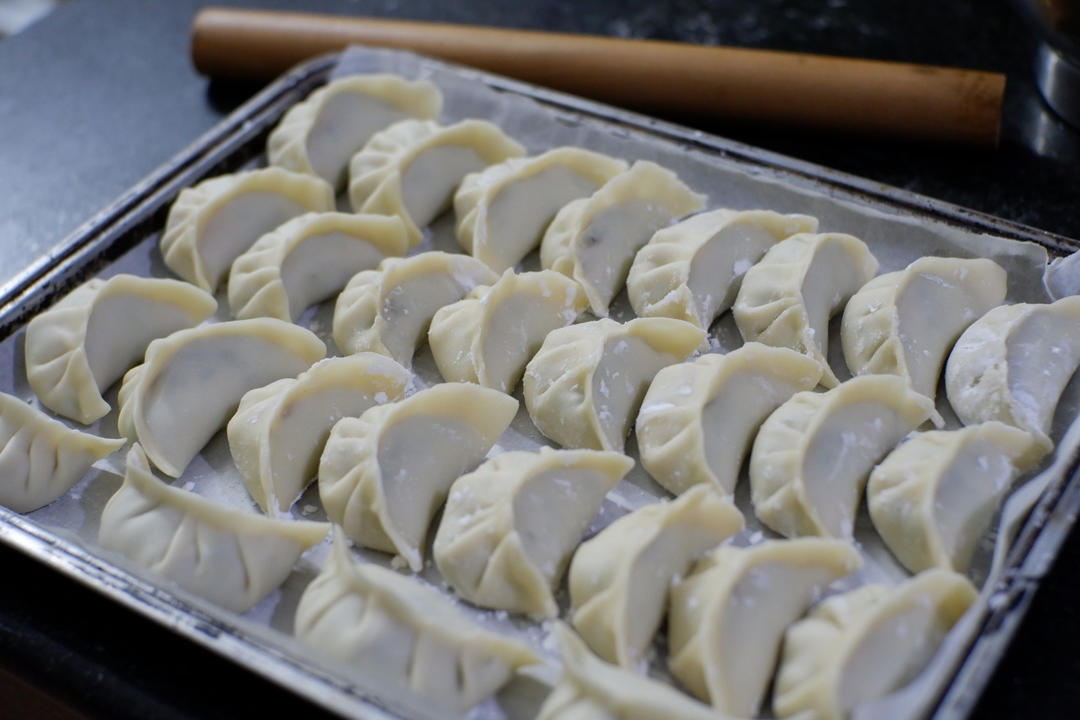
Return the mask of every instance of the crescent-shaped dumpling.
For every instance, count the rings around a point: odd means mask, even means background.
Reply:
[[[228,301],[235,318],[271,317],[286,321],[294,321],[310,306],[339,293],[353,276],[362,271],[376,268],[385,257],[403,255],[406,249],[405,230],[400,218],[332,212],[328,213],[309,213],[293,219],[264,235],[234,261],[228,283]]]
[[[723,493],[734,493],[741,468],[758,428],[768,415],[797,392],[814,389],[824,369],[819,362],[787,348],[777,348],[751,342],[725,355],[709,353],[692,361],[662,368],[649,386],[637,417],[636,434],[642,466],[666,489],[677,495],[703,482]]]
[[[328,358],[318,362],[296,378],[281,379],[246,393],[227,427],[228,444],[234,461],[251,495],[264,511],[287,510],[317,473],[319,459],[333,425],[343,417],[358,416],[372,406],[401,399],[411,376],[407,370],[386,357],[371,353],[361,353],[353,356]]]
[[[465,177],[453,199],[457,219],[456,238],[465,250],[497,272],[512,268],[538,246],[545,230],[561,207],[573,200],[589,196],[615,175],[627,169],[626,162],[602,154],[574,147],[560,147],[530,158],[511,158]]]
[[[141,447],[136,443],[127,455],[124,483],[110,499],[102,512],[99,533],[99,542],[103,548],[122,554],[138,565],[174,582],[184,589],[234,612],[246,612],[284,582],[301,553],[322,541],[331,528],[325,523],[280,520],[227,508],[187,491],[172,487],[154,477]]]
[[[258,238],[290,219],[308,212],[328,212],[334,209],[333,189],[322,179],[277,168],[267,168],[214,177],[182,191],[169,210],[165,228],[160,238],[160,250],[168,267],[182,278],[213,294],[225,278],[234,260],[255,243]]]
[[[472,384],[443,383],[419,392],[403,400],[371,408],[357,418],[343,418],[333,428],[320,460],[318,472],[319,492],[329,520],[341,525],[350,538],[363,546],[401,556],[415,572],[423,567],[423,548],[430,524],[455,479],[479,463],[514,418],[519,402],[504,394]]]
[[[101,395],[143,357],[147,346],[152,340],[199,324],[215,313],[216,301],[209,294],[187,283],[174,280],[145,278],[122,274],[106,280],[93,279],[78,287],[54,306],[30,320],[25,335],[25,363],[28,382],[44,406],[63,416],[86,425],[106,415],[111,408]]]
[[[704,207],[705,197],[692,191],[671,171],[649,161],[638,161],[627,170],[616,175],[589,197],[571,201],[559,210],[542,238],[540,254],[542,266],[562,273],[578,281],[585,290],[593,314],[606,318],[611,301],[622,290],[635,255],[658,230],[680,217]]]
[[[193,458],[233,414],[245,392],[285,377],[294,377],[325,356],[325,345],[309,330],[278,320],[263,318],[219,323],[179,331],[150,343],[143,363],[131,369],[124,377],[119,393],[118,430],[126,437],[141,444],[156,467],[169,476],[179,477]]]
[[[896,376],[874,375],[853,378],[824,393],[799,392],[773,412],[762,425],[752,448],[749,469],[752,501],[757,517],[773,530],[788,537],[815,535],[850,538],[852,534],[855,513],[870,470],[907,434],[931,418],[939,427],[942,423],[931,400],[913,391],[905,380]]]
[[[348,191],[353,209],[357,212],[399,216],[404,221],[410,247],[422,242],[422,228],[451,206],[454,193],[466,175],[507,159],[524,155],[525,148],[488,121],[468,119],[445,127],[431,121],[403,120],[375,134],[350,161],[350,179]]]
[[[1055,409],[1065,387],[1080,364],[1080,296],[1070,296],[1049,304],[1018,304],[995,308],[971,325],[956,343],[949,357],[946,369],[946,388],[949,401],[961,421],[967,424],[996,420],[1028,431],[1049,449],[1054,445],[1049,436]]]
[[[645,246],[637,252],[627,278],[627,291],[630,302],[637,315],[643,317],[669,317],[686,321],[706,330],[734,301],[744,274],[777,242],[794,234],[816,232],[818,224],[816,218],[804,215],[787,215],[765,210],[744,211],[721,209],[696,215],[656,232]]]
[[[833,387],[839,382],[826,360],[830,317],[842,309],[847,300],[877,272],[878,262],[861,240],[850,235],[835,233],[793,235],[771,247],[759,262],[746,271],[733,307],[734,319],[744,340],[793,349],[819,361],[826,368],[820,383],[826,387]]]
[[[935,257],[921,257],[902,270],[875,277],[850,298],[844,310],[841,328],[841,339],[846,363],[852,374],[892,374],[908,379],[916,391],[933,399],[948,354],[956,340],[971,323],[1004,301],[1006,293],[1006,272],[993,260]]]
[[[466,298],[441,308],[432,319],[428,339],[437,366],[443,378],[449,381],[472,382],[511,394],[519,381],[529,360],[535,355],[550,332],[573,323],[586,308],[587,302],[579,284],[559,273],[547,271],[516,274],[508,269],[493,286],[477,286]]]
[[[696,559],[742,529],[745,520],[733,503],[706,486],[698,486],[674,501],[649,504],[618,519],[579,547],[572,560],[569,575],[572,624],[595,652],[606,661],[627,667],[635,667],[658,631],[668,606],[669,589],[673,581],[685,576]]]

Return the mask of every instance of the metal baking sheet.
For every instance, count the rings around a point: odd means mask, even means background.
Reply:
[[[1073,252],[1076,242],[694,131],[517,82],[399,52],[355,49],[306,63],[280,79],[73,234],[31,268],[0,289],[0,389],[30,399],[22,365],[22,327],[30,317],[91,276],[130,272],[168,276],[155,249],[168,207],[180,189],[212,175],[261,164],[266,135],[286,109],[337,72],[388,71],[433,79],[446,94],[445,121],[474,115],[495,120],[535,152],[560,144],[578,144],[624,157],[654,159],[675,169],[693,187],[710,195],[710,206],[759,207],[818,215],[823,229],[851,232],[871,242],[886,271],[932,251],[993,256],[1010,270],[1010,300],[1040,300],[1075,288],[1078,274],[1067,260],[1042,277],[1044,261]],[[384,698],[297,644],[287,635],[296,598],[320,564],[326,545],[305,557],[284,588],[243,618],[165,585],[93,544],[100,507],[120,482],[115,457],[98,465],[65,499],[25,517],[0,508],[0,539],[156,620],[334,711],[364,717],[431,715],[432,709],[403,698]],[[1080,502],[1075,453],[1080,431],[1073,427],[1047,471],[1014,492],[1003,515],[1002,542],[985,544],[974,579],[991,578],[978,607],[922,676],[908,688],[861,715],[963,717],[970,711],[1071,525]],[[239,484],[219,481],[230,473],[227,447],[218,436],[179,483],[225,503],[253,508]],[[543,698],[544,685],[524,679],[472,713],[480,717],[526,717]],[[656,499],[657,487],[639,470],[613,493],[590,533],[629,509]],[[487,611],[471,610],[477,620],[504,632],[518,634],[552,657],[545,627]],[[859,538],[873,561],[859,580],[894,580],[901,573],[865,526]],[[500,443],[503,449],[536,446],[541,440],[523,413]],[[449,217],[435,223],[427,247],[452,248]],[[1080,387],[1070,387],[1059,418],[1056,438],[1075,415]],[[736,346],[739,339],[729,321],[714,330],[718,350]],[[296,516],[319,517],[317,496],[306,495],[296,505]],[[421,385],[437,379],[427,353],[416,364]],[[303,318],[314,329],[329,327],[326,307]],[[115,412],[102,421],[98,431],[115,436]],[[743,543],[762,535],[751,514]],[[423,576],[438,587],[438,574],[429,569]]]

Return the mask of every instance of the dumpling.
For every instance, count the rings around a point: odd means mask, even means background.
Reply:
[[[867,488],[868,508],[876,529],[893,554],[913,573],[935,566],[966,573],[979,541],[987,531],[1002,499],[1017,476],[1036,464],[1048,450],[1030,434],[994,420],[958,430],[917,433],[887,456],[871,473]]]
[[[1003,302],[1006,294],[1006,272],[993,260],[934,257],[921,257],[902,270],[875,277],[854,294],[845,307],[841,328],[841,338],[846,364],[853,374],[885,374],[898,375],[909,380],[917,392],[933,399],[947,355],[958,337],[972,322]]]
[[[583,450],[566,451],[542,448],[538,453],[519,451],[501,453],[453,483],[434,544],[434,561],[445,579],[461,597],[478,606],[554,618],[559,612],[554,596],[572,554],[599,509],[607,492],[633,467],[633,460],[617,453]]]
[[[964,576],[938,569],[923,572],[892,589],[872,584],[825,600],[804,619],[792,625],[785,635],[782,660],[774,688],[773,709],[778,718],[797,716],[803,720],[843,720],[861,703],[882,697],[910,682],[935,654],[943,638],[976,599],[977,591]]]
[[[705,333],[688,323],[664,318],[633,319],[625,324],[605,319],[560,328],[549,333],[541,348],[527,365],[524,380],[524,399],[533,422],[545,436],[566,447],[580,447],[621,452],[649,383],[661,368],[684,360],[704,343]]]
[[[294,321],[310,306],[339,293],[353,276],[362,271],[376,268],[385,257],[403,255],[406,249],[405,230],[399,218],[331,212],[306,214],[289,221],[263,236],[233,262],[228,284],[228,297],[231,310],[235,318],[272,317],[286,321]]]
[[[264,511],[287,510],[317,474],[319,459],[333,425],[343,417],[358,416],[370,407],[402,398],[411,376],[409,371],[387,358],[371,353],[361,353],[353,356],[328,358],[320,361],[294,379],[286,378],[249,391],[242,397],[238,409],[227,425],[227,435],[231,454],[249,492]]]
[[[143,363],[130,370],[124,377],[119,393],[118,430],[126,437],[141,444],[156,467],[169,476],[179,477],[190,462],[235,411],[243,395],[250,390],[284,377],[294,377],[325,355],[325,345],[309,330],[278,320],[262,318],[218,323],[179,331],[150,343]]]
[[[127,456],[124,482],[102,510],[98,540],[102,547],[125,556],[136,564],[170,580],[187,590],[229,610],[241,613],[248,611],[284,582],[301,553],[323,540],[331,527],[325,523],[279,520],[227,508],[194,494],[168,485],[154,477],[141,447],[135,443]]]
[[[702,482],[711,485],[724,494],[734,492],[742,466],[758,428],[768,415],[797,392],[814,389],[824,370],[819,362],[787,348],[776,348],[752,342],[724,355],[709,353],[689,362],[665,367],[656,375],[644,397],[636,422],[636,435],[642,465],[660,485],[677,495]]]
[[[743,211],[721,209],[696,215],[656,232],[645,246],[637,252],[627,278],[628,297],[636,315],[643,317],[669,317],[689,322],[707,330],[718,316],[732,305],[744,274],[775,243],[797,233],[814,233],[817,229],[817,219],[804,215],[786,215],[764,210]]]
[[[49,504],[68,491],[89,469],[92,464],[116,451],[125,444],[125,440],[102,438],[71,429],[11,395],[0,393],[0,504],[16,512],[27,513]]]
[[[429,343],[437,366],[443,378],[449,381],[472,382],[511,394],[524,373],[526,364],[538,351],[549,332],[573,323],[585,309],[587,302],[578,283],[552,270],[517,274],[508,269],[493,286],[477,286],[466,298],[441,308],[433,317],[428,335]]]
[[[546,231],[541,243],[540,257],[542,266],[562,273],[578,281],[584,288],[593,314],[606,318],[611,301],[622,290],[635,255],[657,230],[668,225],[673,220],[704,207],[705,196],[695,193],[671,171],[649,161],[638,161],[629,169],[615,176],[589,197],[571,201],[560,209]]]
[[[465,177],[454,197],[454,206],[457,219],[456,234],[458,241],[465,250],[497,272],[512,268],[538,246],[545,230],[560,208],[572,200],[589,196],[615,175],[627,169],[626,162],[602,154],[574,147],[558,147],[533,158],[511,158]]]
[[[594,656],[568,626],[556,621],[553,631],[560,645],[563,664],[561,679],[538,712],[537,720],[731,720],[671,687],[658,681],[606,663]]]
[[[332,324],[334,342],[342,353],[350,354],[369,350],[388,356],[408,367],[416,350],[424,340],[433,316],[442,307],[462,299],[478,285],[491,285],[498,279],[484,264],[468,256],[432,251],[405,258],[389,258],[381,263],[378,269],[363,271],[354,276],[339,296],[335,306]]]
[[[814,535],[850,538],[856,511],[869,471],[908,433],[930,419],[939,427],[942,423],[931,400],[914,392],[906,381],[896,376],[873,375],[854,378],[825,393],[799,392],[770,415],[761,426],[751,452],[749,471],[752,501],[757,517],[770,528],[787,537]]]
[[[949,357],[946,370],[946,388],[949,402],[962,422],[969,424],[995,420],[1027,430],[1049,449],[1054,447],[1049,435],[1056,406],[1065,387],[1080,364],[1080,296],[1070,296],[1049,304],[1017,304],[995,308],[971,325],[956,343]]]
[[[698,486],[674,501],[646,505],[618,519],[578,548],[570,565],[569,583],[572,625],[603,660],[632,668],[639,662],[660,626],[667,608],[670,585],[686,574],[696,559],[742,529],[745,520],[734,505],[709,487]]]
[[[682,686],[717,709],[737,717],[757,717],[779,657],[784,631],[814,602],[827,585],[859,569],[862,560],[853,546],[846,541],[812,538],[793,540],[769,541],[750,547],[721,546],[697,563],[691,575],[672,588],[669,627],[670,671]]]
[[[267,148],[268,163],[291,171],[316,175],[338,189],[345,184],[349,160],[377,132],[396,122],[409,118],[432,119],[438,115],[442,105],[442,97],[438,87],[427,81],[410,81],[391,74],[350,75],[334,80],[313,92],[303,101],[292,106],[268,137]]]
[[[423,547],[432,519],[446,497],[450,484],[480,462],[515,416],[519,402],[504,394],[472,384],[443,383],[419,392],[406,399],[371,408],[357,418],[343,418],[333,428],[322,455],[318,471],[319,493],[329,519],[342,526],[349,537],[360,545],[401,556],[415,572],[423,568]]]
[[[840,310],[851,296],[875,275],[879,263],[862,241],[850,235],[835,233],[798,234],[781,241],[768,250],[759,262],[746,271],[733,307],[734,318],[744,340],[797,350],[821,362],[826,367],[820,384],[833,388],[839,382],[826,360],[830,317]]]
[[[106,280],[93,279],[78,287],[54,306],[31,320],[25,333],[25,363],[28,382],[43,405],[58,414],[86,425],[106,415],[111,408],[101,395],[130,368],[141,360],[151,340],[199,324],[214,313],[217,304],[212,296],[187,283],[174,280],[144,278],[122,274]]]
[[[541,662],[526,645],[480,628],[435,591],[415,580],[374,564],[360,564],[352,558],[343,531],[335,527],[333,547],[321,573],[305,588],[296,610],[294,633],[298,639],[347,665],[349,670],[369,686],[403,689],[423,697],[437,707],[461,713],[499,690],[513,675],[518,667]]]
[[[524,147],[506,135],[494,124],[482,120],[469,119],[445,127],[431,121],[403,120],[372,136],[368,143],[350,161],[350,180],[348,190],[353,209],[357,212],[399,216],[404,221],[410,247],[422,242],[422,228],[451,206],[454,193],[466,175],[507,159],[524,155]]]
[[[308,212],[328,212],[334,209],[333,189],[321,179],[276,168],[267,168],[214,177],[183,190],[170,208],[160,243],[160,250],[168,267],[182,278],[213,294],[225,278],[234,260],[255,243],[258,238],[290,219]]]

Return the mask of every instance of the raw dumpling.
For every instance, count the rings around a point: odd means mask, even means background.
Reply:
[[[567,451],[542,448],[538,453],[519,451],[501,453],[453,484],[434,544],[434,561],[447,582],[465,599],[478,606],[555,618],[559,612],[554,595],[571,555],[597,513],[607,492],[633,467],[633,460],[617,453],[582,450]]]
[[[752,501],[757,517],[773,530],[788,537],[812,535],[851,538],[856,508],[870,470],[907,434],[931,418],[939,428],[942,423],[931,400],[914,392],[906,381],[896,376],[873,375],[854,378],[825,393],[800,392],[778,408],[762,425],[752,448],[749,470]]]
[[[662,368],[649,387],[637,416],[636,433],[642,466],[667,490],[679,494],[700,483],[710,484],[722,493],[734,493],[741,468],[756,433],[764,419],[797,392],[813,389],[818,384],[823,368],[819,362],[787,348],[776,348],[756,343],[746,343],[740,348],[724,355],[709,353],[689,362]]]
[[[264,511],[287,510],[317,473],[319,459],[332,427],[343,417],[358,416],[370,407],[402,398],[410,378],[409,371],[387,358],[370,352],[351,356],[328,358],[317,363],[296,378],[281,379],[246,393],[227,427],[230,452],[249,492]]]
[[[107,439],[74,430],[18,399],[0,392],[0,505],[21,513],[27,513],[49,504],[68,491],[89,469],[92,464],[116,451],[126,443],[123,439]]]
[[[784,631],[814,602],[827,585],[857,570],[861,565],[860,555],[849,542],[805,537],[797,540],[768,541],[752,547],[721,546],[701,560],[687,579],[672,588],[669,624],[670,671],[684,687],[717,709],[738,717],[757,717],[779,657]]]
[[[559,642],[563,664],[561,679],[538,712],[537,720],[731,720],[669,686],[658,681],[606,663],[594,656],[568,626],[556,621],[553,631]]]
[[[461,713],[499,690],[513,675],[517,667],[541,662],[527,646],[485,630],[472,622],[443,597],[420,582],[374,564],[359,564],[352,558],[343,531],[335,527],[333,547],[321,573],[305,588],[296,610],[294,633],[298,639],[347,665],[350,671],[369,686],[398,688],[412,692],[441,708]]]
[[[231,310],[235,318],[271,317],[294,322],[306,308],[339,293],[353,276],[362,271],[376,268],[385,257],[403,255],[406,248],[405,229],[399,218],[331,212],[306,214],[285,223],[262,237],[234,261],[228,283],[228,297]]]
[[[497,272],[512,268],[538,246],[545,230],[560,208],[572,200],[589,196],[615,175],[627,169],[625,161],[575,147],[560,147],[530,158],[511,158],[465,177],[454,198],[454,206],[457,219],[456,234],[458,241],[465,250]]]
[[[284,582],[299,556],[326,536],[331,526],[325,523],[280,520],[223,507],[197,495],[168,485],[154,477],[141,447],[135,443],[127,456],[124,483],[110,499],[102,512],[99,533],[99,544],[104,548],[124,555],[138,565],[177,583],[181,587],[229,610],[241,613],[248,611]]]
[[[78,287],[54,306],[31,320],[25,333],[25,363],[28,382],[44,406],[63,416],[86,425],[106,415],[111,408],[101,395],[131,367],[141,361],[147,346],[152,340],[199,324],[215,312],[216,302],[213,297],[187,283],[174,280],[144,278],[122,274],[106,280],[93,279]]]
[[[706,198],[692,191],[671,171],[649,161],[638,161],[629,169],[615,176],[589,197],[571,201],[559,210],[542,238],[540,254],[542,266],[562,273],[578,281],[585,290],[593,314],[606,318],[611,301],[622,290],[635,255],[657,230],[668,225],[672,220],[702,208]]]
[[[381,263],[377,270],[362,271],[353,277],[338,298],[333,315],[333,339],[339,350],[347,354],[371,350],[390,357],[408,367],[416,350],[423,341],[435,312],[444,306],[462,299],[478,285],[491,285],[498,279],[484,264],[468,256],[432,251],[405,258],[389,258]]]
[[[639,317],[669,317],[686,321],[707,330],[720,314],[732,305],[744,274],[755,263],[777,242],[794,234],[816,232],[818,223],[815,218],[804,215],[786,215],[764,210],[741,211],[722,209],[696,215],[655,233],[646,245],[637,252],[627,278],[627,289],[630,302]]]
[[[1049,435],[1056,406],[1064,389],[1080,363],[1080,296],[1070,296],[1049,304],[1019,304],[995,308],[971,325],[955,344],[946,368],[946,387],[948,399],[960,420],[966,424],[997,420],[1030,432],[1048,449],[1054,447]]]
[[[519,402],[502,393],[470,384],[444,383],[421,391],[404,400],[371,408],[358,418],[344,418],[333,427],[320,461],[318,475],[320,496],[329,519],[342,526],[349,537],[362,546],[401,556],[415,572],[423,568],[423,547],[431,520],[445,499],[449,487],[460,476],[481,461],[513,419]]]
[[[696,559],[742,529],[744,518],[733,504],[709,487],[698,486],[674,501],[649,504],[621,517],[578,548],[570,565],[569,584],[573,625],[593,650],[605,661],[633,668],[641,659],[661,624],[668,605],[669,588],[673,582],[685,575]]]
[[[119,393],[118,429],[125,436],[140,443],[155,466],[167,475],[178,478],[193,458],[233,414],[245,392],[285,377],[294,377],[325,356],[325,345],[309,330],[278,320],[262,318],[218,323],[180,331],[149,343],[144,362],[125,374]]]
[[[160,243],[160,250],[167,266],[182,278],[213,294],[225,278],[234,260],[255,243],[258,238],[290,219],[308,212],[328,212],[334,209],[333,189],[321,179],[276,168],[267,168],[215,177],[183,190],[170,208]]]
[[[560,328],[549,333],[542,346],[527,366],[524,378],[524,399],[533,422],[544,435],[566,447],[580,447],[621,452],[649,383],[661,368],[684,360],[704,343],[705,333],[688,323],[664,318],[633,319],[625,324],[605,319]]]
[[[449,381],[472,382],[511,394],[523,374],[526,365],[539,349],[549,332],[573,323],[588,304],[577,282],[553,271],[545,271],[516,274],[508,269],[494,285],[476,287],[468,297],[440,309],[432,320],[428,338],[435,361],[443,378]]]
[[[409,81],[392,74],[350,75],[337,79],[314,91],[303,101],[293,106],[269,135],[267,149],[269,163],[292,171],[319,176],[336,188],[342,187],[346,180],[349,159],[377,132],[396,122],[409,118],[432,119],[439,115],[443,99],[438,88],[428,81]]]
[[[978,596],[975,589],[964,576],[944,570],[928,570],[892,589],[872,584],[825,600],[804,619],[791,626],[785,635],[782,659],[774,689],[773,710],[779,718],[797,716],[802,720],[844,720],[858,704],[882,697],[910,682],[934,655],[943,638]]]
[[[906,269],[875,277],[853,295],[842,314],[841,337],[846,364],[853,374],[892,374],[908,379],[916,391],[933,399],[947,355],[958,337],[972,322],[1003,302],[1006,294],[1006,272],[993,260],[934,257],[923,257],[908,265]]]
[[[999,422],[992,421],[953,431],[937,431],[918,433],[897,448],[871,473],[867,488],[868,507],[876,529],[895,556],[913,573],[933,567],[966,572],[978,543],[988,529],[1002,499],[1017,476],[1038,462],[1047,451],[1031,434]]]
[[[451,205],[454,193],[466,175],[507,159],[524,155],[526,149],[489,122],[470,118],[449,126],[441,126],[431,121],[403,120],[376,134],[350,161],[349,196],[354,210],[358,212],[400,216],[404,220],[410,247],[422,242],[422,229]]]
[[[818,360],[825,368],[820,384],[833,388],[839,382],[826,360],[830,317],[840,310],[851,296],[875,275],[879,263],[862,241],[850,235],[836,233],[814,234],[797,234],[781,241],[768,250],[760,262],[746,271],[733,308],[734,318],[744,340],[791,348]]]

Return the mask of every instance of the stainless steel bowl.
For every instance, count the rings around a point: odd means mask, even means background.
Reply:
[[[1036,60],[1035,71],[1037,85],[1050,107],[1075,127],[1080,128],[1080,0],[1013,0],[1013,4],[1039,35],[1040,44]]]

